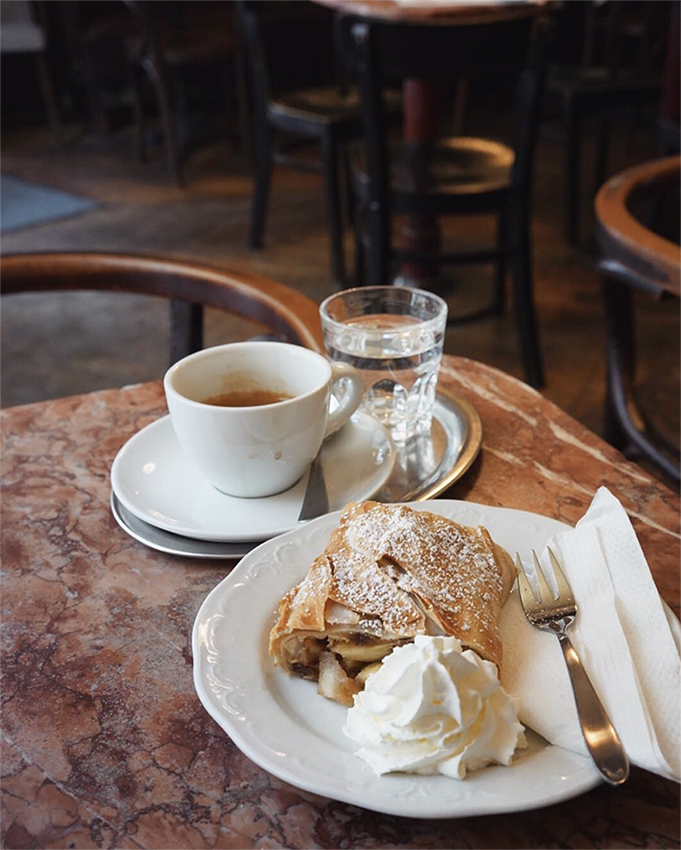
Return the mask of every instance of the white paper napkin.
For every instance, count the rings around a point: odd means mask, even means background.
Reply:
[[[587,512],[574,529],[554,536],[549,543],[563,568],[578,606],[578,616],[569,633],[590,679],[622,741],[631,763],[681,782],[681,661],[678,647],[639,542],[623,506],[606,488],[600,487]],[[568,674],[557,638],[534,629],[527,623],[516,590],[503,608],[501,630],[505,656],[501,678],[504,689],[520,698],[520,720],[553,744],[586,754]],[[551,581],[546,552],[539,557]],[[526,566],[532,563],[528,553],[520,553]]]

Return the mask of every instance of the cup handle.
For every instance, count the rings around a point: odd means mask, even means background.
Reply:
[[[332,388],[343,378],[348,379],[346,390],[340,398],[338,406],[329,416],[325,433],[325,439],[341,428],[360,405],[364,391],[362,379],[356,369],[351,364],[340,362],[330,362],[332,373]]]

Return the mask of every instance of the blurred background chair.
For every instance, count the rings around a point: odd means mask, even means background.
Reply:
[[[233,4],[222,2],[167,0],[118,0],[114,2],[71,2],[54,4],[60,12],[62,30],[70,52],[75,86],[85,90],[92,126],[98,136],[107,137],[124,122],[132,120],[134,133],[134,154],[138,161],[144,161],[152,145],[161,140],[169,175],[177,186],[184,185],[184,167],[190,151],[209,138],[223,135],[242,145],[247,145],[248,108],[244,74],[234,22]]]
[[[363,157],[353,159],[353,191],[358,202],[357,237],[364,266],[363,281],[370,285],[384,285],[393,282],[392,262],[431,264],[481,263],[496,264],[494,305],[453,321],[467,321],[503,310],[506,263],[512,264],[514,313],[525,379],[536,388],[543,384],[543,370],[533,298],[530,226],[530,193],[538,112],[544,75],[548,21],[528,14],[465,25],[436,18],[426,23],[372,21],[348,17],[344,23],[346,47],[361,92],[363,136]],[[458,79],[482,85],[517,80],[514,140],[509,144],[485,138],[441,137],[425,141],[404,139],[395,143],[390,140],[384,107],[384,92],[389,82],[426,79],[433,85],[455,85]],[[497,217],[497,243],[488,249],[452,252],[433,247],[394,245],[394,216],[401,215],[419,221],[444,216],[474,215],[489,212]]]
[[[184,183],[183,162],[192,137],[189,126],[190,93],[191,89],[190,76],[199,74],[194,89],[200,84],[204,97],[206,90],[212,90],[213,99],[227,114],[227,106],[239,129],[238,135],[243,145],[248,124],[247,113],[248,107],[242,61],[239,51],[232,4],[211,2],[188,3],[141,0],[124,0],[135,16],[138,29],[128,46],[133,82],[133,101],[135,128],[135,151],[138,159],[143,160],[146,154],[145,128],[147,123],[146,90],[145,82],[149,82],[157,114],[161,123],[168,170],[179,187]]]
[[[34,58],[34,66],[52,135],[54,145],[58,148],[62,142],[62,126],[60,108],[48,60],[46,36],[44,22],[37,20],[36,13],[45,8],[42,4],[34,4],[33,9],[28,0],[11,0],[0,4],[0,51],[3,57],[14,54],[31,54]]]
[[[679,246],[679,188],[681,157],[673,156],[631,168],[608,181],[600,190],[596,199],[600,256],[598,267],[601,274],[606,317],[607,349],[607,383],[605,407],[604,436],[609,442],[630,455],[647,458],[678,484],[681,479],[679,471],[679,448],[657,430],[639,406],[636,396],[636,340],[632,292],[639,291],[659,300],[672,300],[678,313],[678,299],[681,294],[681,250]],[[679,352],[668,352],[676,358]]]
[[[254,116],[255,156],[255,183],[249,242],[252,249],[262,248],[270,191],[272,169],[276,165],[323,174],[333,275],[338,283],[345,282],[345,265],[343,244],[342,177],[345,158],[344,146],[347,140],[358,135],[360,126],[357,93],[346,88],[338,77],[341,73],[337,63],[336,45],[332,12],[317,10],[318,27],[307,38],[306,65],[320,73],[320,65],[313,62],[320,49],[327,54],[321,74],[332,79],[325,85],[304,86],[282,90],[282,81],[273,89],[276,77],[269,64],[273,50],[266,37],[268,31],[281,44],[286,45],[286,27],[310,26],[309,8],[305,9],[305,21],[298,19],[298,8],[308,5],[258,2],[240,0],[237,4],[246,51]],[[310,142],[319,144],[321,159],[316,161],[290,153]],[[291,56],[286,54],[285,59],[290,63]]]
[[[582,16],[582,34],[575,46],[582,54],[572,63],[555,63],[550,70],[546,85],[547,99],[556,98],[562,116],[565,148],[564,193],[565,236],[570,243],[577,244],[580,236],[580,214],[582,150],[581,141],[583,122],[591,117],[597,120],[596,150],[593,159],[593,194],[602,185],[607,176],[608,153],[613,119],[624,114],[639,119],[647,110],[649,121],[653,123],[662,85],[662,74],[667,36],[668,15],[660,15],[662,6],[668,14],[672,7],[666,3],[613,0],[603,3],[587,0],[587,2],[563,4],[563,16]],[[678,25],[675,37],[678,43]]]
[[[135,255],[92,253],[38,253],[10,255],[0,258],[0,272],[3,296],[27,292],[86,290],[97,291],[130,292],[170,299],[171,330],[169,364],[203,347],[203,307],[216,307],[262,324],[284,340],[319,351],[323,350],[317,304],[298,291],[265,277],[242,273],[234,274],[196,264]]]

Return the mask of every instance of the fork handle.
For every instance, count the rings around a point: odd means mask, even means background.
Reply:
[[[616,731],[609,719],[607,714],[583,667],[578,655],[567,634],[560,634],[559,640],[570,677],[579,719],[586,744],[597,768],[607,783],[614,785],[619,785],[626,781],[629,774],[629,762]]]

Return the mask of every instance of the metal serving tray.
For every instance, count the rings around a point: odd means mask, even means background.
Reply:
[[[393,471],[385,486],[373,497],[376,501],[389,502],[423,501],[434,498],[443,492],[464,474],[474,461],[482,444],[482,424],[476,409],[467,401],[452,393],[439,389],[436,396],[431,434],[413,438],[403,446],[396,446],[397,457]]]

